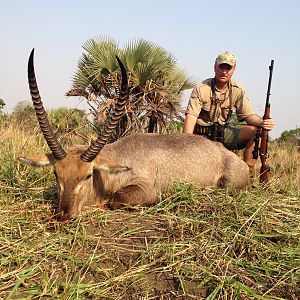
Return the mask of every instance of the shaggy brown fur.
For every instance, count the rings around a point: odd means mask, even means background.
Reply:
[[[65,158],[55,161],[51,154],[39,155],[29,158],[20,158],[21,160],[34,166],[44,166],[53,163],[57,180],[59,200],[58,207],[58,212],[64,212],[64,219],[71,219],[82,213],[83,206],[91,204],[107,205],[112,208],[117,208],[122,206],[145,205],[154,204],[157,200],[157,193],[170,190],[174,182],[183,182],[190,183],[198,187],[226,187],[245,188],[249,182],[249,173],[248,166],[237,156],[225,148],[222,144],[210,141],[201,136],[186,134],[150,134],[138,133],[123,138],[111,144],[106,145],[92,162],[85,162],[80,159],[80,154],[87,148],[83,146],[75,146],[66,150],[67,154]]]

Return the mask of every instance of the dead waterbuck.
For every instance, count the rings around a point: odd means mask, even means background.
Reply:
[[[249,172],[247,164],[219,143],[213,142],[201,136],[186,134],[155,134],[139,133],[130,135],[110,144],[106,144],[118,121],[124,113],[125,106],[129,98],[127,76],[124,66],[118,58],[121,70],[122,80],[119,99],[111,116],[104,129],[90,146],[76,146],[65,149],[60,145],[53,132],[48,120],[37,86],[33,63],[33,50],[28,61],[28,75],[30,91],[38,120],[42,131],[52,153],[36,155],[32,157],[19,159],[33,166],[38,167],[53,165],[57,182],[58,194],[58,205],[57,212],[62,215],[63,220],[71,219],[81,214],[84,206],[91,204],[97,204],[114,208],[137,205],[150,205],[156,203],[158,193],[170,189],[174,181],[190,183],[198,187],[225,187],[229,186],[240,188],[247,186],[249,181]]]

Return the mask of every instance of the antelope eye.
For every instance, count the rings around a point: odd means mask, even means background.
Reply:
[[[90,179],[92,176],[92,174],[88,174],[85,179],[86,180]]]

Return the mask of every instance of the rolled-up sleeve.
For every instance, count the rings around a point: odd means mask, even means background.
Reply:
[[[238,120],[240,121],[251,115],[256,114],[252,107],[252,106],[248,97],[245,91],[242,90],[239,98],[236,103],[236,112]]]
[[[198,117],[203,106],[200,100],[201,99],[200,90],[197,86],[196,86],[193,90],[190,97],[185,114],[190,114],[198,118]]]

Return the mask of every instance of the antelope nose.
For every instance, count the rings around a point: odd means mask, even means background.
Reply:
[[[71,217],[69,213],[64,213],[61,217],[60,221],[63,223],[65,223],[71,221],[73,219],[75,219]]]
[[[55,217],[58,221],[62,222],[66,222],[72,220],[70,219],[74,219],[70,214],[70,213],[60,209],[57,209],[55,212]]]

